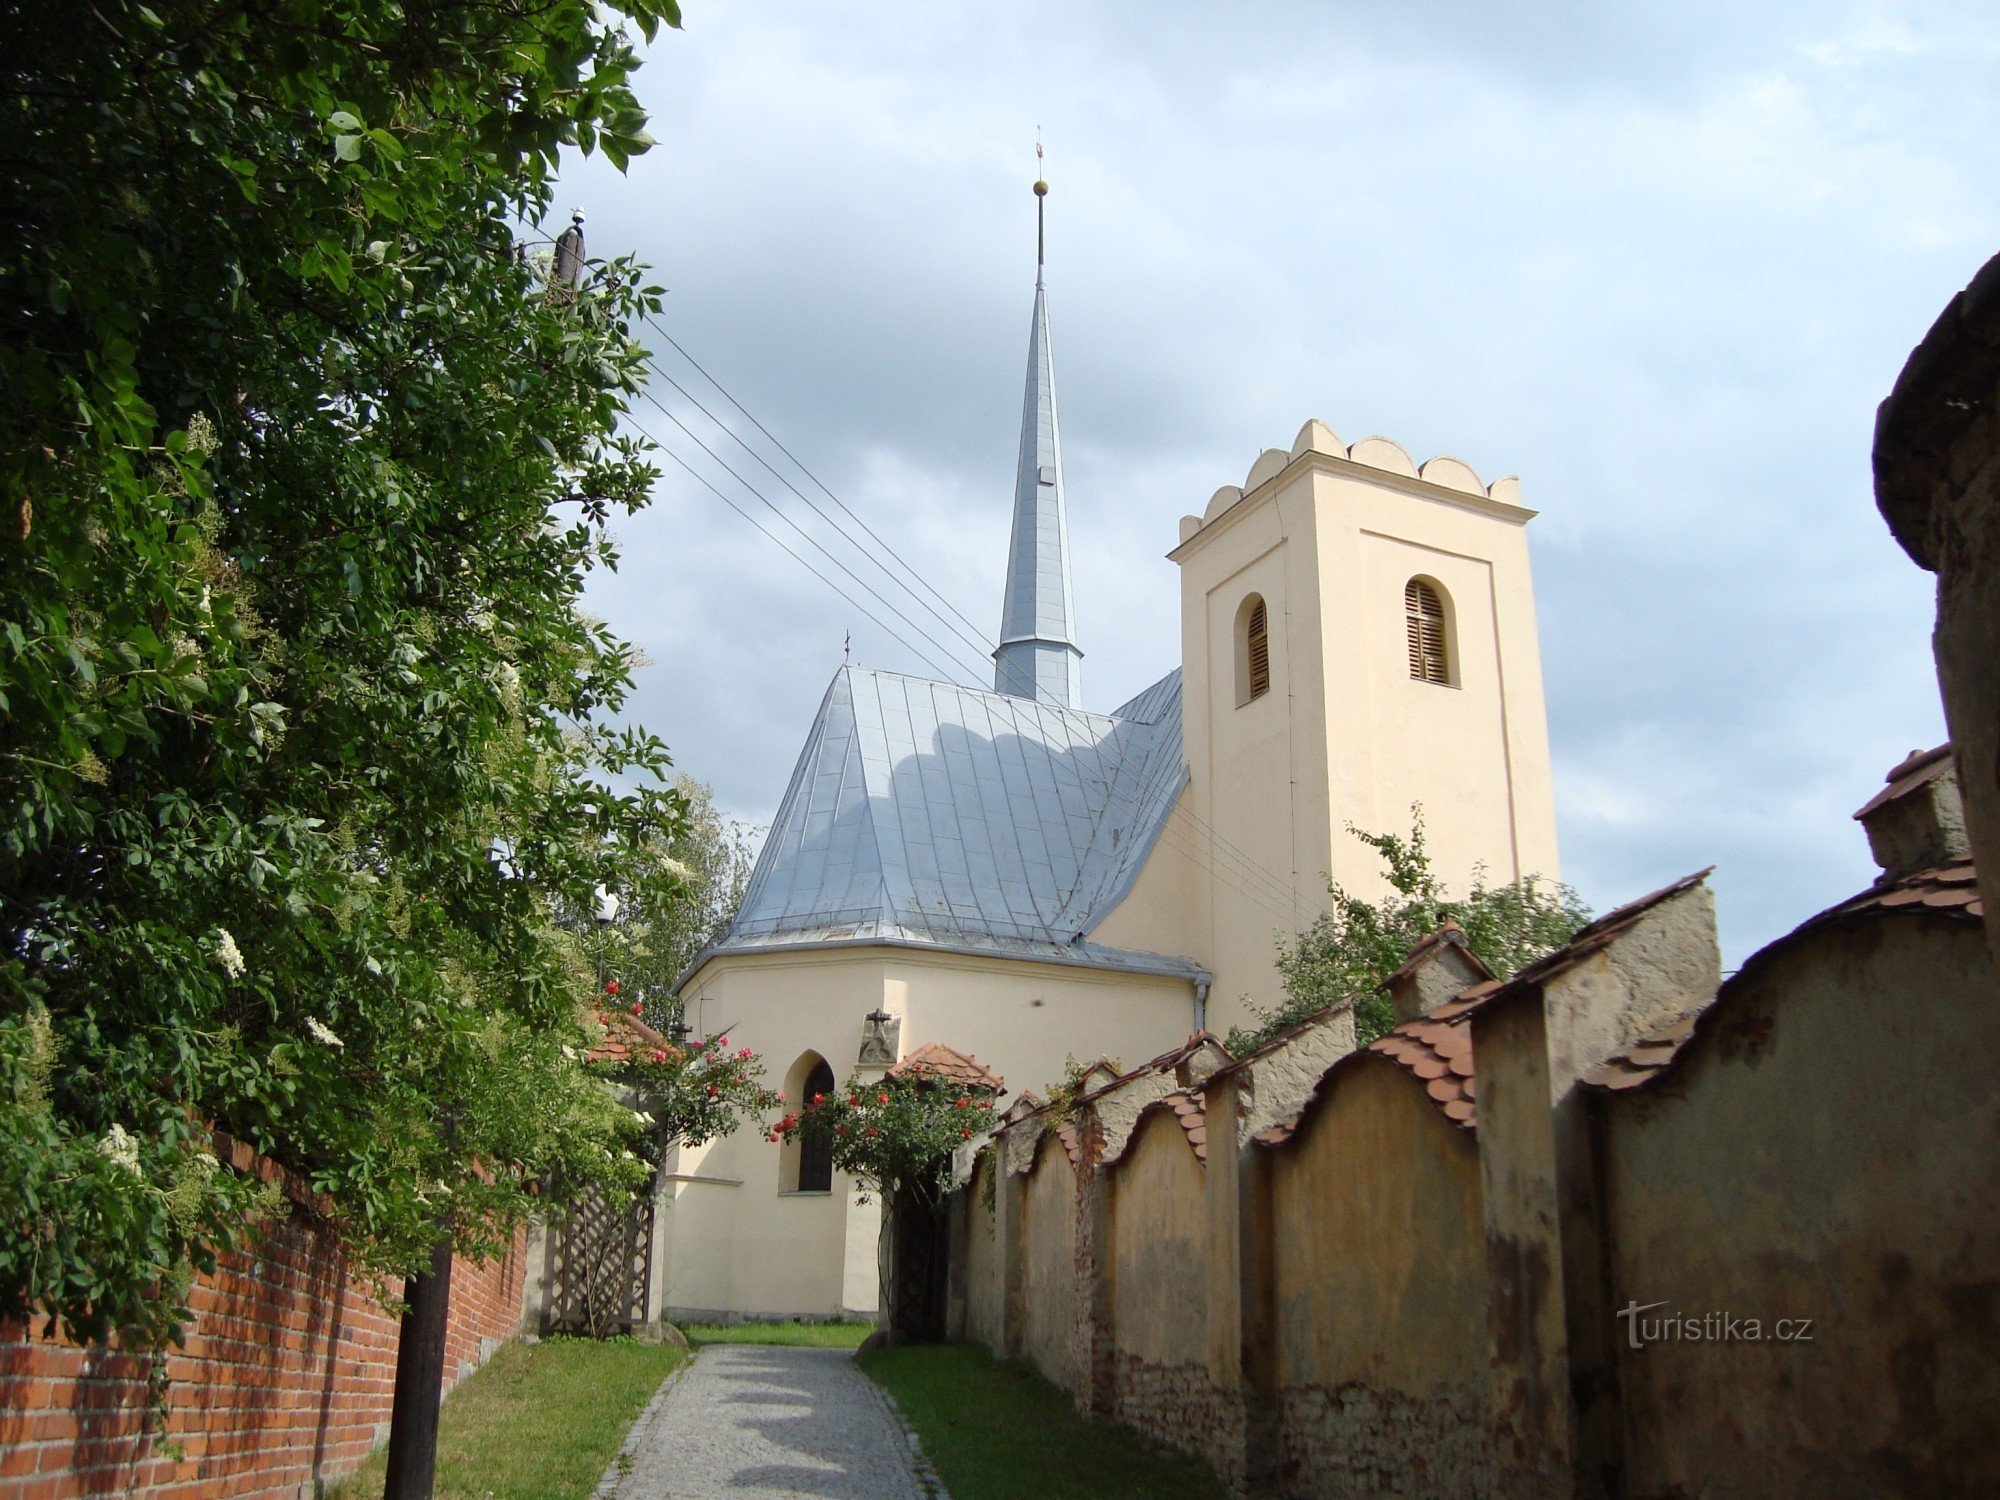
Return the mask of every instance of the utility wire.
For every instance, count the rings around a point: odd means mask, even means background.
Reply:
[[[965,672],[965,663],[954,649],[938,640],[871,585],[861,578],[844,562],[733,467],[695,433],[667,406],[642,388],[642,395],[733,479],[844,574],[858,587],[899,619],[947,660],[956,660],[959,672]],[[970,687],[948,670],[939,669],[935,660],[919,651],[921,657],[948,680]],[[912,651],[916,649],[911,643],[891,630],[892,635]],[[883,623],[870,614],[879,626]],[[647,434],[652,441],[660,441]]]
[[[870,610],[760,522],[726,493],[701,474],[663,442],[628,414],[626,420],[647,440],[758,530],[891,637],[912,651],[931,668],[950,680],[949,672],[901,637]]]
[[[979,638],[981,651],[986,650],[981,629],[908,562],[827,486],[718,381],[665,327],[649,314],[641,312],[642,319],[653,328],[732,406],[783,454],[815,486],[927,591]]]
[[[993,648],[982,638],[967,631],[932,604],[885,564],[876,552],[863,546],[847,533],[841,522],[830,516],[789,478],[780,472],[760,453],[739,434],[669,374],[655,360],[650,364],[651,371],[675,390],[718,429],[730,438],[775,479],[789,490],[826,524],[855,547],[856,551],[869,560],[893,586],[909,594],[914,602],[971,649],[977,659],[989,660]],[[869,535],[883,551],[889,551],[910,575],[933,595],[943,601],[952,614],[964,619],[935,588],[890,549],[873,530],[820,483],[819,487],[847,515]],[[775,445],[790,458],[789,452],[745,411],[745,416]],[[744,410],[727,391],[714,382],[713,377],[706,377],[740,411]],[[702,368],[675,342],[675,346],[697,371]],[[648,315],[646,320],[672,342],[671,337]]]
[[[1176,850],[1234,890],[1285,920],[1306,913],[1292,887],[1178,801],[1162,825],[1162,834]],[[826,485],[649,313],[640,317],[844,513],[901,566],[912,579],[969,628],[978,628]],[[948,660],[963,668],[957,647],[939,640],[864,580],[738,472],[651,392],[641,387],[641,394],[728,474],[861,589]],[[872,560],[887,579],[978,653],[984,654],[984,641],[966,635],[908,583],[900,579],[738,434],[660,367],[657,360],[647,360],[644,367],[659,376],[802,501],[844,541]],[[632,425],[667,456],[901,645],[950,682],[984,692],[983,688],[961,682],[932,656],[900,634],[776,535],[627,413]],[[1093,776],[1088,778],[1137,816],[1141,811],[1128,795]],[[1177,816],[1193,826],[1185,831],[1172,827]],[[1209,852],[1187,842],[1191,838],[1207,841]],[[1262,888],[1261,893],[1237,883],[1240,878]],[[1290,911],[1278,909],[1268,897],[1284,902]],[[983,660],[974,676],[984,676]]]

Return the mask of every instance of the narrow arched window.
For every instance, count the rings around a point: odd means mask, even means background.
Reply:
[[[1239,708],[1266,694],[1271,682],[1267,605],[1261,596],[1251,594],[1238,609],[1236,636],[1237,702]]]
[[[780,1192],[829,1192],[832,1186],[832,1165],[830,1143],[802,1139],[796,1135],[788,1135],[780,1147]],[[830,1065],[816,1052],[808,1051],[795,1062],[786,1077],[786,1097],[804,1107],[819,1095],[831,1096],[835,1091],[835,1079]]]
[[[1451,681],[1446,612],[1441,590],[1433,582],[1420,578],[1411,578],[1405,586],[1406,629],[1410,676],[1417,681],[1448,685]]]

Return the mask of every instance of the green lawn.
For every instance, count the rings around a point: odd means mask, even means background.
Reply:
[[[752,1322],[732,1325],[684,1324],[680,1328],[692,1346],[721,1343],[849,1348],[857,1347],[874,1329],[872,1324],[848,1322],[791,1322],[778,1323]]]
[[[607,1340],[551,1338],[536,1344],[510,1343],[447,1397],[441,1416],[435,1500],[547,1500],[592,1494],[604,1470],[618,1452],[629,1428],[663,1379],[687,1357],[679,1348],[627,1339]],[[358,1472],[331,1492],[339,1500],[366,1500],[383,1495],[386,1450],[379,1450]]]
[[[968,1345],[922,1345],[878,1349],[860,1357],[863,1369],[891,1392],[954,1500],[1119,1500],[1119,1496],[1154,1500],[1219,1500],[1227,1493],[1203,1461],[1165,1449],[1124,1428],[1087,1423],[1077,1415],[1070,1397],[1022,1366],[998,1363],[982,1350]]]

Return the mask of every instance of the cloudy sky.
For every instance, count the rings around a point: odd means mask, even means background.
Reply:
[[[1372,432],[1522,479],[1533,543],[1565,877],[1600,909],[1713,862],[1729,964],[1873,876],[1851,813],[1904,752],[1943,737],[1928,649],[1931,583],[1896,550],[1872,506],[1868,461],[1873,409],[1942,305],[2000,245],[2000,13],[1988,1],[1882,4],[1439,0],[1325,4],[741,4],[687,0],[685,30],[661,36],[639,81],[660,144],[623,176],[586,161],[565,178],[562,203],[587,206],[591,254],[638,253],[667,287],[671,336],[987,636],[997,625],[1033,277],[1032,142],[1048,141],[1050,290],[1087,704],[1108,709],[1177,663],[1176,521],[1315,416],[1351,441]],[[591,606],[650,655],[633,711],[742,818],[769,820],[849,630],[856,662],[938,675],[910,651],[918,633],[872,602],[884,631],[669,462],[654,508],[621,524],[624,569],[593,586]],[[661,383],[654,392],[759,488],[841,551],[804,505]],[[841,578],[649,405],[637,418],[827,572]],[[661,339],[661,370],[751,432]]]

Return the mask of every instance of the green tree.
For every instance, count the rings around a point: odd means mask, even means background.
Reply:
[[[240,1234],[254,1195],[207,1152],[210,1122],[288,1163],[329,1197],[360,1263],[386,1275],[423,1268],[442,1225],[473,1253],[494,1247],[530,1205],[529,1184],[636,1183],[639,1124],[581,1064],[595,980],[585,947],[559,920],[600,885],[645,894],[669,879],[644,851],[686,825],[658,739],[609,726],[631,683],[630,650],[576,607],[587,571],[616,563],[606,521],[645,503],[655,473],[617,423],[644,356],[627,324],[662,297],[623,261],[556,283],[516,251],[517,228],[545,217],[561,152],[597,149],[618,165],[647,146],[621,14],[646,34],[678,20],[673,0],[153,0],[13,5],[0,61],[0,201],[10,228],[0,248],[0,1036],[0,1320],[39,1311],[77,1337],[169,1338],[185,1317],[177,1292]]]
[[[720,812],[710,785],[685,772],[673,778],[672,789],[686,811],[678,827],[643,839],[636,857],[654,867],[664,878],[628,899],[622,897],[610,921],[577,921],[579,931],[588,931],[593,958],[608,981],[616,980],[624,1009],[638,1002],[643,1020],[664,1032],[682,1017],[674,984],[703,947],[723,935],[741,903],[753,866],[755,829]]]
[[[1330,1005],[1351,1002],[1359,1045],[1376,1039],[1396,1024],[1391,1002],[1380,986],[1404,961],[1418,941],[1448,920],[1465,930],[1469,947],[1497,977],[1504,978],[1567,940],[1590,919],[1590,912],[1572,888],[1534,876],[1500,886],[1486,885],[1483,868],[1474,870],[1469,893],[1462,899],[1450,897],[1429,862],[1421,807],[1413,805],[1410,835],[1373,834],[1349,825],[1347,831],[1381,854],[1391,894],[1370,902],[1330,881],[1332,904],[1306,931],[1278,943],[1277,966],[1287,995],[1281,1006],[1259,1009],[1257,1027],[1232,1029],[1225,1045],[1239,1057]]]

